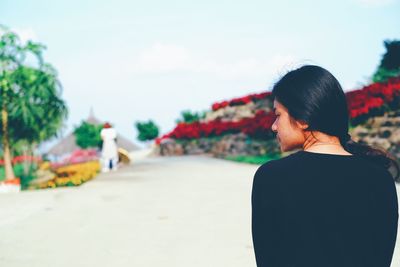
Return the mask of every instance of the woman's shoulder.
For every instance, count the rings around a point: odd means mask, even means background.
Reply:
[[[293,159],[294,155],[290,155],[279,159],[272,159],[259,166],[255,174],[255,180],[262,180],[264,184],[265,183],[275,183],[279,182],[284,174],[284,173],[291,169],[287,167],[292,163],[290,163]]]
[[[300,160],[300,156],[299,152],[294,152],[296,153],[293,153],[278,159],[272,159],[261,165],[258,169],[261,172],[282,171],[282,168],[286,169]]]
[[[262,174],[270,172],[274,169],[276,169],[277,162],[281,159],[273,159],[264,163],[260,166],[258,168],[256,172],[256,174]]]
[[[300,151],[293,152],[281,158],[277,159],[270,160],[260,166],[257,170],[256,175],[267,177],[271,177],[270,179],[274,179],[273,177],[278,177],[282,182],[284,177],[291,177],[296,176],[306,170],[309,174],[309,169],[315,170],[334,163],[335,165],[338,163],[335,156],[329,156],[325,157],[321,154],[314,156],[307,154],[300,150]],[[331,163],[329,160],[331,158],[335,161]],[[344,160],[344,157],[338,157]]]

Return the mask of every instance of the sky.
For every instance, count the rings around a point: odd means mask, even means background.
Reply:
[[[213,103],[249,94],[269,91],[274,83],[286,72],[304,64],[317,64],[327,69],[336,76],[345,91],[357,89],[369,83],[385,51],[384,40],[400,39],[400,0],[385,0],[291,1],[233,1],[206,0],[200,1],[140,1],[118,0],[111,1],[95,0],[82,1],[18,0],[0,0],[0,23],[18,33],[23,41],[30,39],[45,44],[47,49],[43,57],[56,68],[63,88],[62,97],[69,107],[69,115],[61,134],[65,135],[87,118],[91,108],[100,120],[111,122],[119,133],[138,144],[134,123],[151,119],[159,125],[162,134],[171,131],[182,110],[190,110],[195,112],[209,110]]]

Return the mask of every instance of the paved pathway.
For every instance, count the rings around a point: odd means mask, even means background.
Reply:
[[[256,166],[203,157],[191,157],[143,159],[128,167],[122,168],[117,172],[103,174],[79,187],[55,189],[0,195],[0,266],[15,267],[75,266],[111,267],[124,266],[202,267],[211,266],[223,266],[236,267],[255,266],[251,235],[251,183]]]
[[[0,266],[14,267],[79,266],[107,267],[131,266],[194,267],[255,267],[255,261],[251,238],[251,195],[252,178],[257,166],[237,163],[200,156],[153,158],[143,158],[135,161],[132,166],[121,168],[118,172],[102,174],[95,179],[79,187],[42,190],[15,194],[0,194]],[[392,266],[400,266],[400,244],[396,250]]]

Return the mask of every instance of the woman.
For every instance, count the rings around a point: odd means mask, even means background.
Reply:
[[[339,83],[331,73],[318,66],[307,65],[286,74],[274,85],[272,92],[276,117],[271,129],[276,135],[282,152],[300,149],[286,157],[265,163],[257,171],[254,177],[252,193],[252,231],[257,267],[390,267],[396,240],[398,221],[398,203],[394,179],[399,178],[399,167],[394,159],[383,151],[353,141],[348,133],[349,119],[345,95]],[[393,178],[388,167],[397,168],[397,174]],[[391,266],[400,266],[399,261]]]
[[[112,170],[117,170],[118,158],[118,150],[116,142],[117,134],[115,129],[107,122],[103,125],[103,128],[100,133],[101,138],[103,142],[102,147],[102,161],[103,163],[102,172],[107,172],[111,169]]]

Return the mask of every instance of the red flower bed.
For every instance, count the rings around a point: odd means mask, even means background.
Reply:
[[[400,97],[400,77],[399,77],[389,79],[386,83],[374,83],[357,90],[346,93],[346,96],[351,119],[355,119],[360,116],[367,115],[371,110],[380,108],[386,104],[391,105],[395,100],[400,101],[396,97]],[[399,105],[400,103],[393,103]]]
[[[26,161],[35,162],[41,162],[42,160],[42,158],[38,156],[29,156],[19,155],[21,156],[17,156],[12,159],[12,164],[21,163]],[[0,159],[0,166],[5,164],[3,159]]]
[[[193,139],[203,137],[219,136],[223,134],[244,132],[242,133],[252,136],[263,136],[269,133],[272,125],[275,119],[275,115],[273,112],[267,113],[263,110],[258,110],[253,118],[245,118],[237,122],[216,120],[207,122],[179,123],[173,131],[161,137],[156,139],[156,144],[160,144],[162,140],[167,138],[180,139]]]
[[[216,120],[207,122],[179,123],[173,131],[161,137],[156,139],[156,144],[160,144],[162,140],[167,138],[182,139],[196,139],[202,137],[218,136],[222,134],[242,132],[250,136],[260,137],[264,137],[272,133],[271,128],[276,116],[271,112],[267,114],[262,110],[258,110],[253,118],[245,118],[237,122]],[[400,108],[400,77],[390,79],[384,83],[374,83],[357,90],[346,93],[346,98],[348,105],[350,119],[354,122],[363,118],[374,115],[374,111],[379,110],[386,105],[390,108]],[[271,92],[254,94],[239,98],[235,98],[229,101],[224,101],[211,105],[214,111],[227,106],[243,105],[253,101],[264,99],[270,96]]]
[[[52,168],[57,168],[63,166],[81,163],[92,161],[95,161],[99,159],[99,157],[96,149],[78,149],[73,152],[70,155],[59,162],[55,162],[51,164]]]
[[[271,94],[271,92],[265,92],[263,93],[255,94],[251,94],[243,97],[237,98],[235,98],[229,101],[225,101],[214,103],[212,106],[212,110],[215,111],[221,108],[223,108],[229,106],[233,106],[242,105],[246,104],[250,102],[255,102],[259,100],[264,99],[270,96]]]

